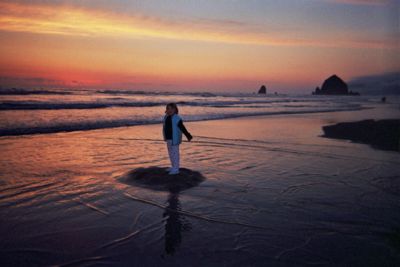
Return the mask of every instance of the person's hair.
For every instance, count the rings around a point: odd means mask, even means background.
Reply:
[[[179,112],[178,108],[176,103],[168,103],[166,106],[166,108],[170,107],[174,109],[175,109],[175,113],[178,114]]]

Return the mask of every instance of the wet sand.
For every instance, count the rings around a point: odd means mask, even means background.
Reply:
[[[159,190],[120,181],[135,169],[153,166],[166,167],[169,162],[165,144],[161,139],[161,125],[152,125],[89,131],[0,138],[1,153],[0,194],[0,266],[37,266],[50,265],[73,266],[313,266],[398,266],[400,262],[399,234],[400,230],[400,156],[398,152],[376,150],[366,145],[321,137],[323,125],[366,119],[398,118],[398,113],[382,108],[360,111],[253,117],[185,123],[195,138],[191,143],[184,142],[181,146],[181,167],[200,172],[204,179],[192,187],[177,191]]]

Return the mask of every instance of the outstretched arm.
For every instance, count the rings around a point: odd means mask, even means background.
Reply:
[[[183,132],[186,137],[188,141],[192,141],[191,140],[193,137],[192,136],[187,130],[184,125],[182,120],[179,120],[178,125],[179,129]]]

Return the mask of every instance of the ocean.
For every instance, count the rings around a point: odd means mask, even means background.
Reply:
[[[107,90],[16,90],[0,91],[0,136],[7,136],[27,134],[52,133],[70,131],[78,131],[148,124],[161,123],[166,103],[176,102],[180,108],[184,121],[198,121],[260,115],[294,114],[324,112],[359,110],[379,101],[379,97],[357,96],[323,96],[301,95],[273,95],[237,94],[183,93]]]

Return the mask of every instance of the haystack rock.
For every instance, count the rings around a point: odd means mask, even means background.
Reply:
[[[322,85],[321,90],[318,86],[316,89],[313,93],[313,94],[318,95],[359,95],[359,93],[356,93],[348,90],[348,86],[341,78],[336,75],[332,75],[332,76],[325,80]]]
[[[259,94],[266,94],[267,92],[266,86],[264,85],[262,85],[259,90],[258,93]]]

